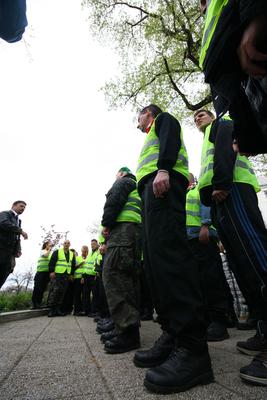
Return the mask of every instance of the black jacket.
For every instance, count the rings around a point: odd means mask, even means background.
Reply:
[[[230,0],[222,13],[217,24],[205,59],[204,68],[205,80],[211,87],[214,101],[214,105],[217,115],[221,117],[227,110],[234,121],[233,139],[237,139],[240,151],[258,154],[256,153],[267,152],[267,139],[263,133],[258,122],[258,118],[255,118],[252,109],[251,98],[248,97],[244,89],[247,85],[248,77],[241,69],[237,53],[237,49],[244,31],[247,26],[253,19],[259,15],[263,15],[267,16],[267,0]]]
[[[0,212],[0,249],[4,249],[11,252],[9,253],[16,256],[19,251],[21,251],[20,240],[20,234],[22,231],[21,227],[17,223],[15,215],[10,209],[9,211]],[[20,225],[20,219],[19,222]]]
[[[214,162],[213,171],[212,186],[207,186],[200,190],[201,202],[206,206],[211,206],[212,200],[211,196],[213,190],[225,190],[230,191],[232,186],[233,180],[233,174],[235,166],[236,154],[233,150],[232,146],[232,142],[233,122],[229,120],[224,120],[220,119],[213,122],[210,133],[209,139],[211,143],[213,143],[215,147],[214,152]]]
[[[115,181],[113,185],[106,195],[106,201],[104,206],[104,210],[101,223],[102,227],[113,228],[116,224],[116,220],[119,214],[126,203],[128,199],[129,194],[136,188],[136,179],[134,175],[128,174],[127,175]]]

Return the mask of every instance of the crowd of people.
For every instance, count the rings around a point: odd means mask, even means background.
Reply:
[[[267,231],[259,209],[256,195],[260,188],[247,155],[266,152],[266,78],[267,6],[264,0],[251,1],[201,0],[201,7],[206,16],[200,61],[206,80],[211,86],[217,118],[208,109],[199,109],[193,114],[195,125],[204,134],[200,175],[197,180],[189,176],[187,151],[184,144],[181,125],[175,117],[154,104],[144,107],[138,114],[138,128],[147,135],[137,163],[136,176],[126,166],[119,169],[114,183],[107,193],[101,222],[103,241],[100,246],[93,239],[91,254],[84,245],[80,256],[70,249],[70,242],[65,240],[63,247],[52,252],[50,244],[45,242],[38,264],[33,300],[34,306],[40,305],[42,291],[50,279],[48,299],[49,317],[63,316],[72,309],[72,297],[76,316],[95,316],[99,333],[106,352],[112,354],[127,352],[140,348],[140,292],[149,316],[155,310],[162,333],[150,349],[136,351],[133,361],[136,367],[147,368],[143,385],[150,391],[163,394],[184,391],[196,385],[214,382],[214,377],[207,342],[225,340],[230,336],[227,327],[230,314],[233,318],[233,299],[225,277],[218,246],[219,240],[224,247],[229,264],[249,309],[251,324],[257,332],[246,341],[236,343],[237,350],[254,358],[239,371],[241,379],[255,385],[267,385]],[[27,239],[16,218],[25,208],[25,201],[14,202],[11,211],[0,213],[0,241],[8,231],[9,242],[1,245],[3,281],[14,266],[14,257],[19,255],[17,244],[20,235]],[[46,279],[41,277],[46,271]],[[225,116],[227,110],[231,117]],[[7,252],[8,244],[12,250]]]
[[[235,152],[232,145],[233,122],[228,116],[217,120],[210,110],[201,109],[194,113],[194,122],[204,137],[201,161],[201,171],[198,179],[188,172],[188,160],[181,127],[177,119],[152,103],[140,111],[138,119],[138,128],[147,135],[137,164],[136,176],[126,167],[122,167],[118,172],[114,183],[107,193],[103,212],[100,244],[93,238],[89,254],[87,245],[82,247],[80,257],[71,247],[67,239],[62,248],[51,253],[50,243],[45,243],[39,260],[33,295],[33,305],[39,308],[44,288],[51,279],[48,297],[49,317],[65,315],[73,311],[73,315],[94,317],[106,352],[112,354],[127,352],[140,348],[140,320],[152,318],[153,310],[163,333],[149,350],[136,350],[133,363],[138,367],[147,368],[144,384],[151,391],[162,393],[179,392],[198,384],[205,384],[214,380],[207,342],[226,340],[229,336],[228,327],[238,324],[237,311],[234,305],[235,295],[230,289],[224,271],[221,253],[226,254],[230,270],[239,286],[250,315],[247,327],[256,330],[256,334],[246,341],[237,343],[236,349],[245,354],[255,356],[249,365],[240,369],[241,379],[257,384],[266,384],[267,325],[266,300],[267,231],[258,206],[257,193],[260,189],[258,182],[248,158]]]

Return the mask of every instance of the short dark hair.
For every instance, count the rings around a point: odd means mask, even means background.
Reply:
[[[98,243],[99,242],[95,239],[92,239],[91,242],[95,241],[96,242]]]
[[[209,110],[205,109],[200,109],[196,111],[195,110],[194,117],[200,113],[200,112],[204,112],[210,116],[211,118],[215,119],[215,115]]]
[[[16,204],[22,203],[26,206],[27,205],[25,201],[21,200],[19,200],[15,201],[12,205],[12,207],[18,205]]]
[[[46,248],[47,244],[48,244],[52,243],[49,241],[45,241],[42,246],[42,250],[44,250]]]
[[[162,110],[158,106],[154,104],[151,104],[143,108],[140,112],[140,114],[144,113],[148,111],[150,111],[154,119],[158,114],[162,113]]]

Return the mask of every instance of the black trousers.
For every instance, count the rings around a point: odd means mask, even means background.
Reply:
[[[267,320],[267,295],[265,285],[267,285],[267,233],[258,204],[257,196],[252,186],[247,184],[233,184],[231,192],[224,202],[217,204],[213,203],[212,208],[212,213],[217,230],[221,240],[225,248],[237,282],[251,312],[260,319]]]
[[[83,285],[80,278],[76,278],[78,279],[74,279],[73,285],[74,287],[74,313],[77,313],[82,311],[83,310],[82,303],[82,297]]]
[[[39,272],[37,271],[34,278],[34,286],[32,296],[32,301],[33,305],[40,305],[42,302],[43,297],[44,293],[47,288],[50,279],[49,274],[49,272]]]
[[[0,249],[0,288],[2,287],[9,275],[13,270],[15,266],[15,259],[11,252],[4,249]]]
[[[140,279],[140,315],[147,315],[152,316],[153,314],[153,306],[151,294],[149,285],[147,279],[145,269],[142,261],[141,265],[139,277]]]
[[[62,311],[66,313],[70,313],[73,311],[74,301],[74,281],[72,278],[68,277],[68,283],[67,288],[64,295],[63,302],[61,308]]]
[[[98,281],[97,279],[98,289],[98,302],[97,306],[99,314],[100,314],[101,318],[105,318],[110,316],[107,300],[104,286],[102,276],[102,272],[99,272]]]
[[[96,311],[95,297],[94,293],[95,289],[96,277],[93,275],[86,275],[84,278],[83,290],[82,294],[83,302],[83,309],[86,313],[87,314],[91,312],[91,313],[95,313]]]
[[[198,265],[189,247],[186,235],[186,221],[185,206],[186,188],[183,179],[170,177],[170,189],[163,198],[155,198],[152,185],[154,178],[150,178],[146,183],[141,195],[142,201],[144,266],[145,266],[152,295],[152,299],[160,321],[162,328],[177,338],[180,345],[196,351],[202,351],[206,346],[206,326]]]
[[[230,289],[226,280],[225,274],[224,274],[222,262],[216,238],[210,237],[208,244],[202,244],[199,240],[199,238],[194,238],[189,240],[190,247],[199,264],[201,281],[201,285],[203,293],[207,322],[219,322],[225,324],[227,323],[227,316],[229,311],[229,301]]]

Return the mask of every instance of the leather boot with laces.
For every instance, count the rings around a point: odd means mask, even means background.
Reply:
[[[150,391],[163,394],[183,392],[199,384],[207,384],[213,382],[214,380],[210,357],[207,349],[201,353],[196,354],[185,348],[175,348],[167,360],[159,366],[148,370],[144,382],[145,387]]]
[[[250,364],[240,369],[240,376],[242,380],[251,384],[265,386],[267,386],[267,351],[264,351],[255,357]]]
[[[104,333],[102,333],[100,339],[102,343],[104,343],[109,340],[113,339],[114,337],[118,335],[118,333],[116,329],[114,327],[114,329],[108,332]]]
[[[164,330],[162,334],[156,341],[151,349],[136,352],[134,358],[134,363],[137,367],[146,368],[150,368],[159,365],[167,359],[174,348],[175,342],[174,337],[166,332]]]
[[[117,334],[116,336],[109,340],[105,342],[104,349],[107,353],[111,354],[115,354],[124,353],[129,351],[134,350],[140,347],[140,338],[139,327],[132,327],[131,329],[127,328],[125,332]]]
[[[255,356],[263,352],[267,351],[267,322],[265,321],[258,321],[257,330],[256,334],[252,337],[244,341],[237,342],[236,348],[242,353],[253,356]]]

